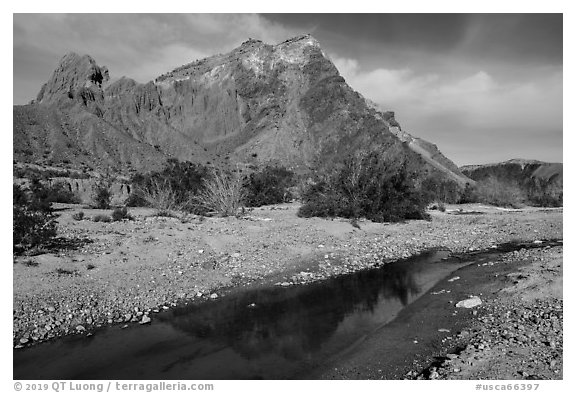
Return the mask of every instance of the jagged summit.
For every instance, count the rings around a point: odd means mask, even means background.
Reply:
[[[250,38],[227,54],[220,54],[197,60],[174,69],[156,78],[155,82],[164,86],[168,82],[176,82],[187,79],[200,77],[209,73],[217,72],[214,70],[224,65],[242,63],[258,74],[262,73],[264,68],[273,69],[283,65],[295,65],[304,66],[308,63],[318,58],[327,58],[318,41],[309,34],[306,34],[289,39],[275,45],[267,44],[260,40]],[[338,70],[332,65],[334,75],[339,75]]]
[[[15,108],[14,142],[16,158],[23,161],[35,160],[80,162],[90,166],[107,163],[119,171],[152,169],[161,165],[168,157],[214,165],[240,164],[244,165],[279,164],[297,171],[309,171],[332,165],[357,150],[373,150],[406,161],[423,176],[436,171],[462,184],[469,180],[432,144],[412,136],[401,129],[392,112],[380,110],[349,86],[313,36],[306,34],[272,45],[251,38],[228,53],[219,54],[178,67],[145,84],[124,77],[108,85],[109,76],[107,68],[99,66],[91,57],[71,53],[64,56],[50,79],[42,88],[34,105]],[[54,148],[56,143],[58,152],[46,157],[43,153]],[[52,141],[55,134],[60,135],[58,143]]]
[[[47,83],[43,85],[36,99],[36,103],[56,103],[66,98],[71,99],[87,93],[87,90],[94,93],[101,89],[102,85],[109,80],[108,68],[98,66],[93,58],[88,55],[81,56],[74,52],[70,52],[63,57]]]

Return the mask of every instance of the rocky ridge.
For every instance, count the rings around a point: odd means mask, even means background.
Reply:
[[[325,166],[356,150],[375,149],[391,157],[403,157],[414,169],[423,174],[437,171],[461,184],[469,181],[452,162],[442,155],[434,145],[413,137],[401,130],[393,112],[380,111],[347,85],[316,39],[306,34],[273,46],[251,38],[227,54],[217,55],[181,66],[145,84],[124,77],[111,83],[107,68],[98,66],[93,58],[70,53],[64,57],[50,79],[42,88],[34,104],[14,107],[14,150],[17,160],[27,162],[37,161],[64,162],[89,166],[108,165],[125,172],[153,169],[161,165],[167,157],[213,165],[278,163],[298,171],[307,171]]]

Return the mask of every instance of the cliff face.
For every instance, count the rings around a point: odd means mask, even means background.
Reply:
[[[18,160],[48,159],[54,162],[80,162],[88,166],[111,165],[120,171],[153,169],[169,157],[203,163],[210,162],[220,166],[229,163],[253,164],[277,163],[299,171],[305,171],[332,164],[348,153],[361,149],[375,149],[392,156],[402,156],[415,168],[421,171],[439,171],[451,179],[463,183],[469,181],[450,160],[445,157],[431,144],[402,132],[392,113],[381,111],[349,87],[313,37],[305,35],[272,46],[256,40],[249,40],[229,53],[214,56],[182,66],[143,85],[124,77],[110,84],[107,68],[98,66],[90,56],[66,55],[50,79],[42,88],[35,104],[15,108],[14,138],[15,154]],[[51,151],[56,145],[62,148],[56,153]],[[40,153],[41,148],[49,152],[47,157]],[[35,136],[46,140],[40,144]]]

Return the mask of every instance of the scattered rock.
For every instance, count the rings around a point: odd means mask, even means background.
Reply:
[[[482,301],[479,297],[475,296],[471,297],[471,298],[460,301],[456,303],[456,307],[461,308],[471,308],[476,307],[482,304]]]
[[[146,315],[144,315],[141,320],[140,323],[141,324],[147,324],[151,322],[151,318]]]

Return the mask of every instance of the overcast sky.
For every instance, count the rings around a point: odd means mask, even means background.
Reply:
[[[24,104],[33,99],[65,53],[72,51],[91,55],[99,65],[108,66],[112,80],[125,75],[144,83],[165,72],[196,59],[229,51],[250,37],[274,44],[299,34],[312,33],[352,87],[387,110],[393,110],[404,130],[437,144],[442,152],[459,165],[502,161],[513,158],[529,158],[562,163],[562,14],[496,15],[420,14],[270,14],[260,15],[238,14],[176,14],[172,15],[88,14],[59,15],[55,14],[15,14],[13,20],[14,104]]]

